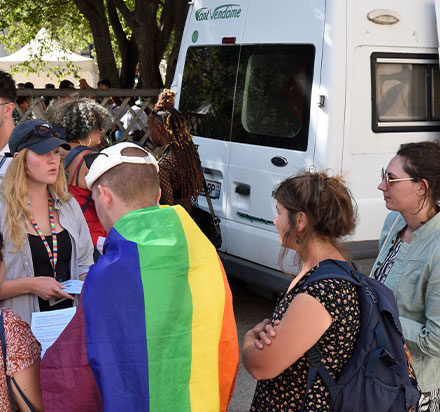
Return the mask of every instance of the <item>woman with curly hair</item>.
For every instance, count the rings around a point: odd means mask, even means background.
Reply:
[[[49,122],[55,126],[61,127],[65,130],[67,142],[71,145],[72,149],[65,159],[64,164],[70,191],[81,206],[95,247],[99,236],[105,237],[106,233],[98,219],[93,201],[91,195],[91,191],[87,188],[85,177],[88,172],[88,168],[84,160],[84,156],[97,150],[92,149],[101,143],[101,137],[106,130],[110,127],[113,121],[112,114],[106,109],[99,104],[87,98],[72,98],[55,106],[48,116]],[[95,260],[99,255],[95,250]]]
[[[160,203],[172,205],[181,204],[191,215],[192,211],[191,199],[195,200],[203,189],[203,174],[199,156],[191,135],[186,127],[183,114],[174,108],[174,100],[175,92],[165,88],[160,95],[152,113],[149,117],[149,126],[152,140],[155,145],[163,148],[163,155],[159,162],[160,185],[162,193]]]
[[[74,297],[63,291],[62,281],[83,278],[93,262],[93,248],[88,228],[78,203],[72,197],[68,191],[63,167],[60,163],[60,146],[69,151],[70,146],[63,140],[52,126],[41,120],[29,120],[21,123],[15,127],[11,134],[9,142],[10,153],[15,156],[9,166],[2,184],[0,202],[0,231],[5,235],[5,251],[6,277],[0,289],[0,306],[9,308],[20,315],[29,324],[33,312],[60,309],[72,306]]]

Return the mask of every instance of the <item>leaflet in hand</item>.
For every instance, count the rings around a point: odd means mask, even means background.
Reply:
[[[80,280],[69,280],[61,283],[61,284],[67,288],[62,290],[65,292],[71,294],[80,294],[81,292],[84,281]]]

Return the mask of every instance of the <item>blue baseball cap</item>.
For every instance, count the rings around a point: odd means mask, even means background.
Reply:
[[[70,150],[71,146],[62,139],[65,138],[65,131],[61,128],[56,128],[44,121],[40,120],[25,120],[17,125],[12,132],[9,139],[9,147],[11,155],[14,155],[15,153],[27,148],[38,154],[45,154],[60,146],[66,150]]]

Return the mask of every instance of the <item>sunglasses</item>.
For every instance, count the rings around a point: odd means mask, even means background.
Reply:
[[[382,183],[385,179],[386,184],[389,185],[390,183],[402,181],[410,181],[415,179],[411,177],[401,178],[391,178],[389,177],[389,173],[384,169],[386,168],[382,168],[381,175],[381,179]]]
[[[29,138],[35,135],[41,137],[45,138],[56,137],[61,139],[65,139],[66,135],[64,129],[62,128],[53,127],[49,127],[44,125],[36,125],[31,131],[27,133],[26,137]]]

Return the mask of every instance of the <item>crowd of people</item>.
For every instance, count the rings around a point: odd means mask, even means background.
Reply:
[[[202,191],[204,179],[200,159],[182,114],[174,108],[174,92],[164,89],[148,119],[152,143],[161,150],[159,159],[148,149],[131,141],[100,149],[101,137],[113,121],[112,113],[90,98],[69,98],[53,107],[45,120],[22,120],[15,126],[16,87],[11,75],[0,71],[0,334],[4,367],[0,369],[0,410],[11,412],[16,404],[20,410],[51,411],[181,410],[226,411],[232,394],[239,360],[238,341],[230,288],[217,251],[191,218],[195,201]],[[295,250],[295,266],[300,268],[285,292],[279,297],[271,318],[262,320],[243,337],[242,363],[257,381],[251,411],[331,411],[332,395],[326,376],[310,377],[311,348],[317,346],[327,374],[336,382],[354,355],[363,331],[361,298],[355,282],[324,276],[327,261],[348,268],[353,264],[341,241],[356,229],[356,205],[342,177],[308,170],[284,180],[273,192],[277,213],[274,222],[283,251]],[[393,291],[408,355],[405,374],[416,376],[421,397],[411,410],[440,412],[440,141],[403,144],[381,174],[379,188],[390,211],[380,236],[380,252],[369,276]],[[76,306],[75,316],[40,361],[41,347],[29,327],[34,312],[52,311]],[[66,280],[84,280],[81,294],[73,295],[64,291]]]

